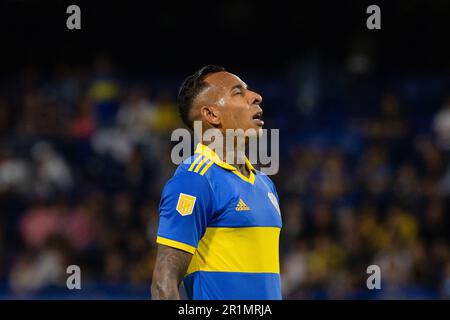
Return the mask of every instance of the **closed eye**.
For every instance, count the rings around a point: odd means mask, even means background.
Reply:
[[[233,96],[236,95],[244,95],[244,93],[245,89],[243,85],[239,84],[232,87],[231,92]]]

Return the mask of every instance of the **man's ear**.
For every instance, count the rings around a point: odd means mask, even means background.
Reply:
[[[219,126],[221,121],[220,112],[217,107],[211,106],[202,106],[200,109],[201,118],[206,122],[210,124],[213,127],[217,127]]]

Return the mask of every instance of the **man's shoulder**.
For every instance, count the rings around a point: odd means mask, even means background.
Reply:
[[[256,171],[256,175],[262,179],[269,181],[273,184],[273,182],[271,178],[267,174],[260,170],[254,170]]]
[[[174,173],[166,182],[163,189],[164,194],[168,193],[175,192],[182,190],[187,191],[203,191],[210,190],[210,185],[209,181],[204,173],[202,174],[201,170],[195,170],[199,163],[194,162],[196,158],[195,155],[183,161],[177,168]]]
[[[194,154],[188,158],[183,161],[177,168],[173,176],[169,179],[168,183],[172,184],[199,185],[209,185],[211,188],[214,184],[213,181],[219,179],[218,175],[218,171],[215,167],[216,165],[210,160],[200,156],[199,154]]]
[[[205,158],[198,154],[194,154],[186,159],[180,164],[175,172],[174,176],[179,175],[190,177],[196,177],[200,176],[205,178],[209,177],[209,173],[214,164],[211,160]]]
[[[217,179],[217,174],[212,175],[213,167],[215,165],[211,162],[202,162],[202,159],[198,159],[198,154],[196,154],[186,159],[180,164],[171,178],[165,183],[163,190],[163,194],[177,192],[181,190],[196,192],[204,192],[209,193],[214,191],[216,185],[213,180]]]
[[[270,177],[270,176],[265,173],[261,171],[257,170],[256,175],[260,179],[270,186],[275,190],[276,190],[276,187],[274,182]]]

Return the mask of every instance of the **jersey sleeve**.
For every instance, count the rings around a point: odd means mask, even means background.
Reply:
[[[176,248],[194,254],[199,242],[205,231],[214,211],[213,204],[213,196],[211,188],[206,178],[196,173],[190,172],[181,172],[170,179],[165,186],[163,190],[159,210],[160,221],[157,236],[157,243]]]

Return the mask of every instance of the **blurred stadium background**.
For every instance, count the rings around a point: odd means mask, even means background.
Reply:
[[[0,4],[1,53],[0,63],[0,299],[148,299],[155,254],[155,235],[158,222],[158,205],[161,188],[177,167],[170,162],[170,132],[181,125],[175,103],[177,88],[185,76],[206,63],[222,64],[262,94],[267,128],[281,128],[281,169],[274,178],[281,200],[284,225],[280,247],[284,299],[450,299],[450,66],[448,38],[450,7],[447,1],[434,1],[432,6],[424,1],[378,3],[382,10],[382,30],[370,31],[365,28],[367,2],[343,1],[324,4],[259,4],[255,2],[229,1],[211,9],[208,4],[131,4],[78,2],[82,11],[82,31],[68,31],[65,27],[66,5],[20,0]],[[382,268],[382,290],[366,290],[366,268],[373,263]],[[82,291],[66,289],[66,268],[73,263],[82,269]]]

